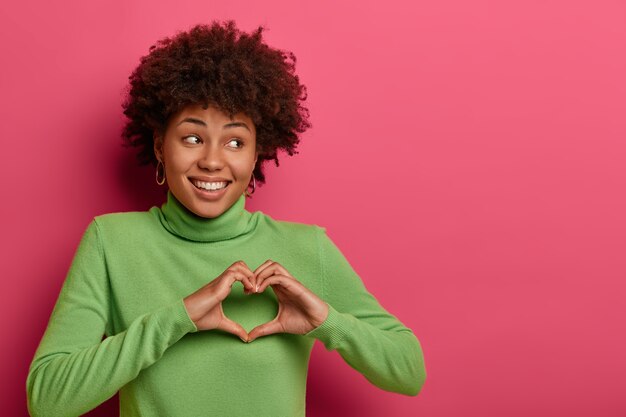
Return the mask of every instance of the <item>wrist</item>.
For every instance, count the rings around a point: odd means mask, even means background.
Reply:
[[[194,302],[190,295],[188,296],[183,299],[186,310],[189,317],[194,323],[195,324],[200,317]]]
[[[313,324],[314,328],[316,328],[322,325],[326,320],[328,316],[329,312],[329,307],[327,303],[323,302],[322,301],[323,306],[321,306],[321,312],[320,316],[313,320]]]

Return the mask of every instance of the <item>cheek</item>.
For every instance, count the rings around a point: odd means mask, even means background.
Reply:
[[[185,152],[178,149],[165,149],[165,156],[168,167],[172,172],[177,171],[184,171],[188,169],[193,163],[194,165],[196,159],[193,152]]]
[[[252,154],[245,157],[233,159],[230,164],[235,174],[239,176],[246,176],[250,175],[254,167],[254,154]]]

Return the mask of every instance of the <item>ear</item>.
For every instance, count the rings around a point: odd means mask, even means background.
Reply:
[[[163,162],[162,151],[162,145],[163,145],[162,141],[162,137],[156,132],[154,132],[153,135],[153,140],[154,144],[153,148],[155,156],[156,156],[157,160]]]

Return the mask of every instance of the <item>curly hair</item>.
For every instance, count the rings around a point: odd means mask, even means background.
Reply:
[[[127,96],[122,106],[127,119],[122,132],[123,145],[127,147],[138,147],[137,159],[140,165],[158,164],[154,151],[154,134],[164,135],[170,117],[188,105],[198,104],[215,106],[230,116],[242,112],[255,123],[258,158],[253,173],[257,182],[265,184],[263,161],[272,160],[279,166],[277,151],[283,148],[290,156],[297,152],[296,147],[300,140],[300,134],[311,127],[308,110],[303,104],[307,96],[306,87],[301,84],[295,72],[296,57],[293,53],[269,47],[262,39],[263,25],[249,34],[238,30],[233,20],[224,22],[215,21],[210,25],[198,24],[186,32],[178,32],[173,38],[165,37],[150,47],[148,55],[141,57],[140,63],[129,77],[130,82],[126,92]]]

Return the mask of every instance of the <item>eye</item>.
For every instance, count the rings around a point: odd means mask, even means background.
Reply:
[[[243,146],[244,142],[242,140],[235,138],[231,139],[228,143],[236,142],[240,145],[235,147],[237,148],[241,148]]]
[[[198,136],[192,135],[187,136],[183,137],[183,141],[194,144],[198,143],[200,141],[200,138]],[[198,142],[188,141],[188,139],[196,139]]]

